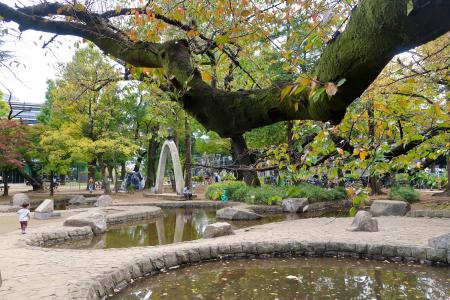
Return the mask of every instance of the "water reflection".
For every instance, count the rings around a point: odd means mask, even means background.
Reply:
[[[139,281],[113,298],[130,300],[143,299],[147,295],[151,294],[151,299],[270,299],[448,299],[450,286],[450,270],[446,268],[429,267],[421,265],[388,264],[383,262],[352,260],[340,260],[329,258],[297,258],[295,259],[281,259],[233,261],[216,262],[193,266],[162,274]]]
[[[76,241],[54,246],[60,248],[72,248],[76,249],[91,248],[118,248],[159,245],[194,240],[201,238],[206,226],[217,221],[216,216],[216,209],[172,209],[168,210],[164,210],[164,217],[151,220],[144,223],[129,225],[112,226],[105,234],[80,241]],[[312,214],[291,214],[269,215],[259,220],[245,221],[228,221],[234,229],[244,228],[262,224],[286,220],[310,217],[329,216],[346,216],[343,212],[324,212]]]

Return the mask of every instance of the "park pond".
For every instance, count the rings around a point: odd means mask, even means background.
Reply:
[[[161,273],[157,275],[139,280],[112,297],[114,299],[126,299],[130,300],[145,299],[257,299],[376,299],[448,299],[450,287],[450,269],[441,267],[431,267],[423,265],[411,265],[374,261],[327,258],[292,258],[286,259],[277,258],[273,259],[234,260],[210,262]]]
[[[161,245],[194,240],[202,238],[203,231],[207,225],[217,222],[215,209],[164,209],[162,218],[153,219],[145,222],[123,225],[111,225],[106,233],[82,240],[72,241],[52,246],[59,248],[79,249],[124,248],[132,247]],[[248,221],[225,221],[231,224],[233,229],[247,228],[258,225],[288,220],[293,220],[302,218],[325,217],[343,217],[348,216],[347,211],[330,211],[328,210],[308,213],[294,214],[269,214],[258,220]]]

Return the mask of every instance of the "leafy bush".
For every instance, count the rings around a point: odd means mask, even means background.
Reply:
[[[389,193],[389,198],[395,200],[405,201],[409,203],[417,202],[420,198],[420,194],[411,187],[409,186],[398,186],[391,188],[391,189]]]
[[[228,181],[226,182],[217,183],[209,185],[205,193],[205,197],[208,199],[213,200],[219,200],[222,194],[225,189],[227,190],[227,195],[230,200],[240,199],[235,196],[235,192],[241,188],[245,188],[247,187],[245,183],[240,181]]]
[[[293,197],[304,197],[308,198],[310,202],[329,201],[333,201],[346,198],[346,192],[345,188],[341,187],[330,189],[323,188],[309,184],[304,184],[297,186],[278,186],[264,185],[260,187],[254,187],[248,186],[244,183],[239,181],[229,181],[225,182],[217,183],[208,186],[207,190],[205,194],[206,198],[212,200],[219,200],[224,190],[226,189],[228,198],[232,201],[239,201],[251,204],[260,204],[273,205],[280,204],[282,199]]]
[[[303,197],[308,198],[309,202],[311,203],[315,202],[330,201],[338,200],[346,198],[346,191],[344,187],[340,187],[329,189],[327,189],[310,184],[305,183],[294,187],[291,187],[289,193],[289,197],[299,197],[299,198]]]

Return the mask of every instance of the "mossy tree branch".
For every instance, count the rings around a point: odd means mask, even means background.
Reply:
[[[282,88],[292,83],[277,84],[265,89],[229,92],[215,88],[203,81],[199,72],[193,63],[187,42],[182,40],[175,40],[162,43],[154,43],[130,40],[127,36],[110,24],[105,16],[82,10],[76,10],[65,4],[61,10],[61,4],[52,4],[14,9],[0,2],[0,15],[4,20],[18,23],[21,31],[30,29],[62,35],[74,35],[90,40],[107,53],[137,67],[163,68],[170,79],[181,89],[186,89],[184,96],[179,100],[181,105],[208,129],[216,131],[223,137],[237,136],[251,129],[285,120],[308,119],[338,123],[342,119],[349,104],[363,93],[394,55],[434,39],[450,30],[450,0],[430,0],[420,7],[416,7],[408,14],[407,9],[408,0],[365,0],[360,2],[352,14],[345,31],[336,38],[324,51],[314,71],[314,76],[321,82],[336,82],[345,77],[346,82],[333,97],[324,96],[314,98],[309,96],[307,88],[298,95],[290,96],[284,101],[280,102],[280,95]],[[55,21],[47,18],[48,13],[73,17],[72,21]],[[298,110],[294,110],[291,104],[292,100],[298,103]]]

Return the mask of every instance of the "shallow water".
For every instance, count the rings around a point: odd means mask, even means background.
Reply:
[[[430,267],[422,265],[410,265],[373,261],[326,258],[292,258],[293,259],[240,260],[213,262],[187,267],[140,280],[111,298],[131,300],[140,299],[251,299],[263,300],[268,299],[412,299],[450,299],[450,269],[441,267]]]
[[[144,223],[128,225],[113,226],[104,234],[83,240],[70,242],[59,245],[53,246],[59,248],[84,249],[103,248],[121,248],[141,246],[149,246],[167,244],[185,241],[195,240],[201,238],[206,225],[217,222],[215,209],[168,209],[163,211],[164,217],[152,220]],[[227,221],[235,229],[243,228],[280,221],[314,217],[346,216],[346,212],[329,212],[323,212],[295,214],[268,215],[261,219],[252,221]]]

